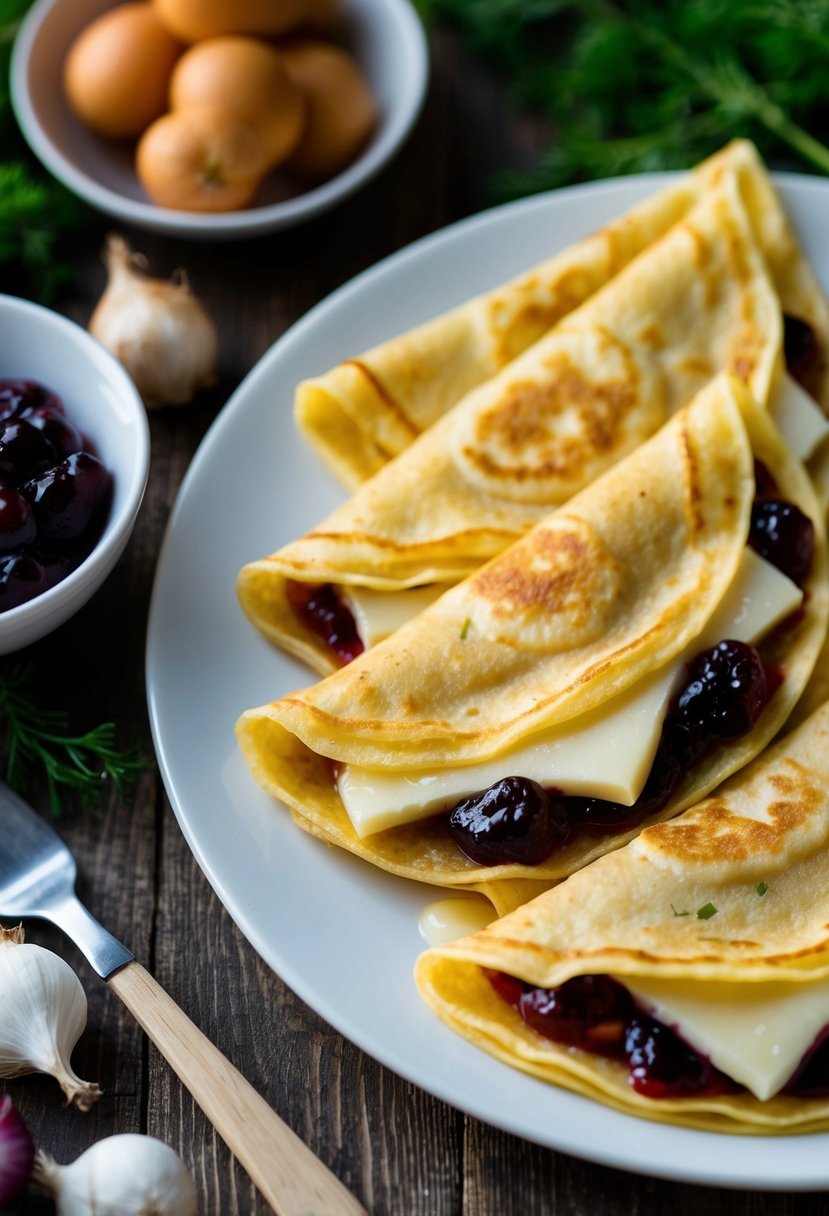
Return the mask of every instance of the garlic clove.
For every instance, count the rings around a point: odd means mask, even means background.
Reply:
[[[56,1078],[67,1098],[67,1104],[73,1104],[83,1111],[88,1111],[101,1095],[99,1085],[81,1080],[72,1069],[69,1061],[73,1050],[86,1025],[87,1001],[82,985],[72,969],[63,959],[47,949],[25,942],[22,925],[8,931],[0,925],[0,1078],[13,1078],[40,1071]]]
[[[148,408],[189,403],[198,390],[214,383],[218,352],[218,338],[215,326],[202,304],[192,292],[183,271],[170,280],[149,277],[141,270],[145,260],[132,252],[123,237],[111,235],[107,242],[105,257],[108,270],[108,284],[89,321],[89,332],[120,361],[134,381]]]
[[[36,1154],[33,1177],[55,1198],[58,1216],[196,1216],[196,1194],[193,1182],[182,1161],[170,1146],[152,1137],[128,1133],[110,1137],[96,1143],[71,1164],[62,1167],[42,1151]]]

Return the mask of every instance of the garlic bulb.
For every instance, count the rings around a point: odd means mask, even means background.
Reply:
[[[187,404],[199,389],[214,383],[219,341],[215,327],[203,306],[192,292],[183,273],[170,281],[147,277],[140,269],[145,259],[132,253],[122,237],[110,236],[107,243],[108,284],[90,319],[89,330],[125,367],[149,408]]]
[[[69,1103],[73,1103],[86,1111],[102,1096],[99,1086],[79,1079],[68,1064],[71,1053],[86,1024],[87,1002],[83,987],[71,967],[53,952],[33,944],[25,944],[22,926],[7,931],[0,926],[0,1078],[11,1078],[34,1072],[47,1073],[57,1079]]]
[[[70,1165],[62,1166],[42,1152],[37,1153],[33,1177],[50,1192],[56,1203],[58,1216],[196,1216],[196,1196],[194,1184],[183,1163],[171,1147],[154,1138],[137,1134],[122,1134],[110,1137],[95,1144]]]

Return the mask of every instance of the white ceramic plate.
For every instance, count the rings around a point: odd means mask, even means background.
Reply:
[[[62,94],[62,64],[73,39],[92,19],[114,6],[117,0],[38,0],[27,16],[15,42],[11,70],[12,103],[25,138],[44,165],[71,190],[102,211],[143,228],[195,239],[228,239],[249,237],[293,226],[327,210],[368,182],[401,146],[419,113],[428,79],[428,52],[423,28],[408,0],[341,0],[344,37],[371,85],[382,113],[378,129],[358,158],[337,176],[302,193],[286,196],[278,174],[272,174],[261,188],[256,204],[245,210],[216,214],[176,211],[152,205],[140,185],[133,164],[133,144],[100,139],[85,128],[71,113]]]
[[[365,1051],[431,1093],[500,1128],[560,1150],[618,1167],[676,1179],[758,1189],[811,1190],[829,1185],[829,1135],[763,1139],[702,1133],[636,1120],[522,1075],[468,1045],[438,1022],[416,994],[411,968],[423,944],[417,929],[419,912],[439,891],[389,876],[340,850],[327,847],[295,828],[287,811],[257,787],[235,747],[233,725],[241,711],[313,681],[307,670],[266,643],[244,619],[235,599],[234,579],[242,564],[277,548],[318,522],[344,495],[295,431],[290,410],[296,382],[501,282],[597,227],[667,181],[665,176],[648,176],[564,190],[490,211],[419,242],[360,276],[316,307],[273,347],[234,394],[197,453],[180,492],[158,565],[148,636],[147,682],[153,734],[165,784],[183,832],[208,878],[238,925],[263,957],[308,1004]],[[829,183],[784,174],[776,180],[813,264],[829,286]]]

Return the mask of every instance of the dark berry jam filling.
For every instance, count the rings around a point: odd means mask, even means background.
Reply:
[[[803,584],[811,569],[814,553],[814,524],[795,504],[781,498],[778,485],[766,465],[755,459],[755,493],[752,510],[748,544],[761,556],[779,569],[799,585]]]
[[[763,662],[756,648],[739,640],[724,640],[694,658],[687,666],[684,682],[669,707],[650,774],[637,800],[631,806],[598,798],[568,795],[520,777],[506,777],[487,789],[458,803],[449,815],[449,831],[460,850],[476,864],[540,864],[576,830],[588,830],[604,835],[628,830],[664,807],[687,770],[697,761],[720,744],[745,735],[753,726],[771,696]]]
[[[333,584],[309,584],[286,579],[285,589],[287,599],[295,614],[305,627],[321,639],[342,664],[347,664],[360,655],[364,649],[353,615],[339,597]]]
[[[739,1087],[667,1026],[640,1010],[629,991],[617,981],[606,975],[577,976],[552,989],[538,988],[506,974],[485,969],[484,973],[499,996],[512,1006],[527,1025],[544,1037],[567,1046],[573,1046],[603,1057],[628,1062],[628,1082],[636,1092],[653,1099],[710,1096],[736,1091]]]
[[[631,806],[598,798],[571,796],[517,776],[508,777],[458,803],[449,814],[449,831],[461,851],[476,864],[540,864],[577,829],[604,835],[629,830],[664,807],[689,768],[716,747],[749,733],[782,680],[778,666],[764,663],[756,647],[727,638],[687,663],[684,682],[669,707],[651,772],[637,800]],[[811,569],[814,549],[814,525],[796,505],[781,499],[775,478],[763,463],[755,460],[755,492],[749,543],[760,555],[801,585]],[[774,632],[797,625],[802,609]]]
[[[777,482],[765,463],[755,457],[754,462],[755,501],[762,498],[779,496],[779,488]]]
[[[790,1080],[787,1083],[782,1092],[788,1095],[803,1098],[815,1098],[829,1096],[829,1025],[820,1032],[811,1048],[806,1054]]]
[[[709,736],[714,742],[726,742],[740,737],[750,731],[767,702],[767,684],[764,668],[757,649],[746,643],[725,640],[699,655],[688,666],[686,683],[677,699],[675,712],[692,737]]]
[[[784,357],[788,373],[810,393],[815,387],[814,382],[820,367],[821,357],[820,345],[813,327],[803,319],[786,313],[784,317]]]
[[[38,595],[67,576],[90,554],[103,530],[111,504],[112,476],[94,453],[94,445],[67,420],[61,399],[47,387],[30,380],[0,380],[0,611],[14,608]]]
[[[774,498],[756,499],[752,508],[749,543],[756,552],[780,570],[800,586],[811,569],[814,551],[814,526],[810,518],[793,503]]]
[[[480,865],[496,865],[507,861],[530,865],[540,864],[566,836],[568,827],[561,799],[552,797],[535,781],[519,776],[508,776],[497,782],[482,793],[474,795],[458,803],[451,813],[449,822],[451,835],[466,856]]]

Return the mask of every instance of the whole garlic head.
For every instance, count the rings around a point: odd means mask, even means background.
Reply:
[[[196,1194],[193,1182],[182,1161],[170,1146],[152,1137],[129,1133],[112,1136],[96,1143],[71,1164],[62,1167],[46,1154],[37,1153],[33,1176],[55,1199],[58,1216],[196,1216]]]
[[[132,253],[123,237],[109,236],[106,250],[108,284],[89,321],[89,332],[118,359],[130,375],[148,408],[187,404],[199,389],[214,383],[218,349],[218,340],[215,326],[203,306],[191,290],[183,271],[169,281],[142,274],[143,257]]]
[[[47,1073],[57,1079],[68,1101],[87,1111],[102,1095],[98,1085],[80,1080],[71,1068],[69,1062],[72,1051],[86,1025],[87,1001],[82,985],[72,969],[62,958],[45,948],[25,942],[22,926],[7,931],[0,925],[0,1078],[12,1078],[35,1072]]]

